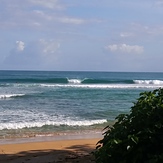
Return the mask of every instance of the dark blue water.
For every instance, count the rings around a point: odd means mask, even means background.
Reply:
[[[113,122],[116,116],[121,113],[129,113],[130,108],[139,96],[140,91],[152,90],[163,86],[163,73],[140,73],[106,72],[59,72],[37,71],[0,71],[0,125],[1,135],[8,135],[24,133],[24,134],[33,133],[56,132],[60,131],[94,129],[105,126],[109,122]]]

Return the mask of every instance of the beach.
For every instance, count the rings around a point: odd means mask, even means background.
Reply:
[[[53,163],[86,162],[84,163],[94,162],[94,158],[90,153],[95,150],[97,142],[102,139],[103,135],[102,134],[103,130],[106,126],[114,124],[116,117],[120,114],[124,114],[129,113],[131,107],[138,97],[141,92],[155,89],[163,87],[163,73],[143,73],[121,72],[94,72],[60,71],[0,71],[0,163]]]
[[[92,154],[96,147],[96,143],[101,139],[99,138],[88,138],[84,136],[82,139],[79,137],[72,137],[72,139],[68,138],[67,139],[65,138],[60,140],[58,139],[52,140],[52,137],[45,137],[41,139],[35,139],[35,142],[34,140],[29,138],[24,140],[20,139],[13,140],[6,140],[4,143],[0,144],[0,162],[3,163],[78,163],[91,163],[95,162],[95,158]]]

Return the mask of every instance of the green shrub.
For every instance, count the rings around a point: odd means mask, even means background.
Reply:
[[[120,114],[116,119],[116,123],[112,126],[107,126],[105,129],[104,138],[98,142],[97,147],[95,153],[96,162],[99,163],[163,163],[163,89],[158,89],[153,91],[141,93],[139,98],[131,109],[130,114]]]

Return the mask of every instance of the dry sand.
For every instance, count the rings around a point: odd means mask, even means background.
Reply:
[[[93,155],[90,153],[95,150],[96,144],[100,139],[98,138],[94,138],[92,139],[84,139],[64,140],[43,141],[39,142],[31,142],[8,144],[0,144],[0,163],[94,163],[95,161]]]

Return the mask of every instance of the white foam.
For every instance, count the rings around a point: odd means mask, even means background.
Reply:
[[[163,81],[161,80],[134,80],[134,83],[139,84],[150,84],[159,85],[163,85]]]
[[[70,120],[64,121],[53,121],[37,122],[29,122],[13,123],[0,123],[0,130],[7,129],[19,129],[26,128],[39,127],[43,127],[45,125],[62,126],[60,125],[75,126],[88,126],[96,124],[101,124],[106,122],[108,121],[104,119],[102,120],[93,120],[77,121]]]
[[[72,88],[70,87],[75,88],[80,88],[95,89],[128,89],[143,88],[150,88],[150,89],[163,87],[163,84],[144,84],[138,83],[140,84],[42,84],[39,86],[46,87],[65,87]]]
[[[20,96],[24,96],[26,94],[2,94],[4,95],[0,95],[0,99],[4,99],[14,97]]]
[[[68,79],[68,82],[74,84],[80,84],[81,82],[81,80],[77,79]]]
[[[54,84],[40,84],[41,87],[56,87],[58,85]]]

